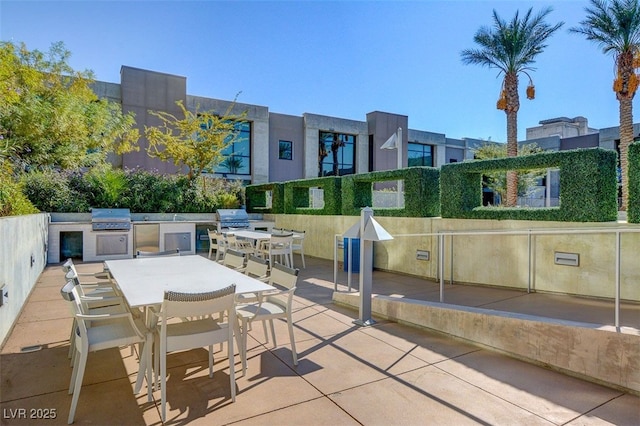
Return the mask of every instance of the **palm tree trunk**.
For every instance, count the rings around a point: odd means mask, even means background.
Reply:
[[[633,129],[632,106],[632,98],[624,96],[626,97],[619,97],[620,140],[619,148],[620,152],[621,183],[622,187],[622,201],[620,209],[622,211],[627,211],[629,191],[628,178],[628,151],[629,145],[634,141]]]
[[[507,73],[505,76],[505,85],[507,105],[505,110],[507,121],[507,157],[514,157],[518,155],[517,132],[517,113],[519,109],[518,80],[517,73]],[[517,198],[518,178],[517,171],[511,170],[507,172],[506,207],[515,207],[517,204]]]

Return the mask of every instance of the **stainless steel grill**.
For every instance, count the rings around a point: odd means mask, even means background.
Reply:
[[[97,231],[127,231],[131,229],[131,214],[129,209],[124,209],[114,208],[112,209],[92,208],[92,230]]]
[[[218,209],[216,213],[218,224],[217,224],[219,232],[220,231],[232,228],[235,229],[246,229],[250,228],[249,218],[246,210],[240,209]]]

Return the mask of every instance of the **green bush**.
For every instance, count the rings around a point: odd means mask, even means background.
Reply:
[[[9,173],[0,172],[0,216],[12,216],[32,214],[40,212],[37,209],[22,192],[20,184],[14,180]]]
[[[46,212],[88,212],[90,206],[87,201],[87,194],[80,193],[76,192],[69,187],[67,174],[49,170],[44,171],[36,171],[24,174],[21,179],[23,193],[38,210]]]
[[[284,213],[291,214],[330,215],[340,215],[342,207],[341,204],[341,186],[342,178],[331,176],[317,178],[296,180],[284,182]],[[309,208],[309,189],[316,187],[323,189],[324,193],[324,209]]]
[[[246,187],[247,209],[248,212],[270,213],[279,214],[284,213],[284,184],[282,183],[270,182],[272,183],[268,183],[249,185]],[[266,204],[266,195],[268,191],[271,191],[272,197],[272,203],[271,208],[267,208]]]
[[[367,173],[344,176],[342,184],[342,215],[360,215],[361,207],[372,207],[372,188],[374,182],[380,182],[403,179],[405,208],[374,208],[375,215],[382,216],[411,217],[435,217],[440,215],[439,172],[438,168],[426,167],[410,167],[398,170],[379,171]]]
[[[636,142],[630,145],[628,153],[628,176],[629,194],[627,214],[628,223],[640,223],[640,142]]]
[[[91,207],[103,208],[112,207],[128,208],[135,213],[155,212],[162,213],[173,212],[196,213],[206,213],[213,212],[220,208],[238,208],[244,200],[244,188],[241,182],[201,177],[196,181],[191,181],[185,176],[160,174],[142,170],[132,170],[124,171],[108,168],[95,168],[85,173],[79,172],[64,172],[48,171],[27,173],[23,178],[23,192],[39,210],[49,212],[89,212]]]
[[[441,216],[451,218],[532,220],[549,221],[601,222],[617,220],[616,151],[595,148],[543,153],[525,156],[447,164],[442,166],[440,178],[441,186]],[[482,175],[489,172],[504,170],[528,170],[560,167],[560,206],[551,208],[510,208],[482,207]]]

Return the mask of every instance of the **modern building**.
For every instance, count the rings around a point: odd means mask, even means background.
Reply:
[[[211,175],[257,183],[336,175],[342,175],[398,168],[397,151],[380,149],[389,138],[402,128],[402,166],[439,166],[443,164],[473,159],[476,148],[490,142],[471,138],[453,139],[444,134],[409,128],[409,116],[378,111],[368,113],[363,121],[307,113],[297,116],[271,112],[267,106],[254,105],[187,94],[185,77],[125,66],[121,66],[121,83],[95,82],[94,90],[98,96],[120,103],[124,112],[134,112],[141,135],[140,150],[113,157],[112,162],[117,166],[127,168],[138,167],[163,173],[175,173],[179,170],[173,165],[148,156],[145,149],[149,145],[143,133],[145,126],[159,125],[161,121],[149,111],[163,111],[180,116],[181,111],[175,102],[180,101],[191,111],[207,111],[222,115],[229,111],[233,114],[246,113],[246,122],[239,125],[239,138],[224,152],[225,160],[209,171]],[[541,121],[539,126],[527,129],[527,140],[521,143],[534,143],[546,150],[562,150],[583,147],[601,147],[616,150],[619,133],[617,127],[598,130],[589,127],[585,117],[570,118],[560,117]],[[640,124],[635,124],[634,132],[640,135]]]
[[[186,77],[122,66],[120,83],[96,82],[93,89],[98,96],[120,103],[124,112],[134,112],[141,135],[139,151],[124,154],[111,159],[116,166],[127,168],[139,167],[164,173],[174,173],[179,170],[173,165],[148,156],[145,150],[149,144],[144,136],[144,126],[159,125],[159,120],[149,111],[163,111],[180,116],[181,111],[175,102],[180,101],[191,111],[209,111],[223,115],[230,107],[233,114],[246,113],[246,122],[240,126],[240,135],[231,147],[225,151],[226,160],[210,171],[213,175],[242,180],[248,183],[259,183],[334,175],[341,175],[379,170],[393,169],[397,167],[397,151],[379,149],[398,128],[402,129],[402,166],[422,165],[438,167],[443,164],[473,158],[473,149],[484,142],[473,139],[451,139],[440,133],[409,129],[407,115],[376,111],[368,113],[364,122],[309,113],[298,116],[270,112],[268,107],[191,95],[186,93]]]

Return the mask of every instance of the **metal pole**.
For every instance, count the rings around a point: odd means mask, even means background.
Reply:
[[[338,235],[334,235],[334,245],[333,249],[334,261],[334,291],[337,291],[337,255],[338,239]]]
[[[444,241],[444,237],[441,233],[438,236],[439,251],[438,255],[439,259],[440,291],[440,302],[443,303],[444,301],[444,252],[445,246]]]
[[[361,210],[360,237],[360,271],[359,275],[360,293],[360,300],[359,319],[353,322],[361,326],[368,326],[376,323],[372,318],[372,280],[373,258],[373,241],[364,238],[365,232],[365,227],[369,220],[373,215],[373,210],[368,207]]]
[[[454,262],[453,243],[453,234],[451,234],[450,239],[450,285],[453,285],[453,276]]]
[[[347,258],[348,266],[347,264],[348,278],[348,291],[351,292],[352,286],[352,249],[353,247],[352,242],[352,238],[348,238],[347,253]]]
[[[616,284],[615,293],[615,327],[618,328],[620,327],[620,308],[621,286],[621,276],[620,272],[621,260],[621,256],[620,252],[621,246],[621,235],[620,231],[616,231],[616,248],[615,281],[616,279],[615,286]]]
[[[528,238],[528,280],[527,293],[531,293],[532,268],[532,248],[531,250],[532,243],[532,239],[531,230],[529,229],[527,234]]]

